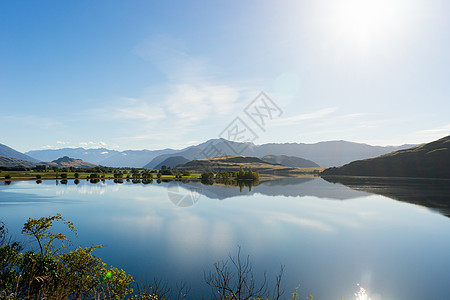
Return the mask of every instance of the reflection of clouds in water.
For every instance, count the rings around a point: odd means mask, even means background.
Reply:
[[[144,233],[150,230],[159,230],[163,227],[164,221],[164,217],[160,215],[154,210],[146,211],[146,215],[142,216],[110,216],[110,224],[118,224],[116,230],[121,230],[127,233],[129,232],[129,228],[123,228],[126,227],[133,228],[133,231],[138,231]]]
[[[285,213],[272,213],[268,214],[265,212],[265,218],[267,222],[275,224],[281,222],[285,222],[302,226],[303,227],[307,227],[321,231],[330,232],[334,231],[333,227],[329,225],[324,222],[307,218],[299,217],[291,214]]]
[[[231,225],[222,221],[210,220],[193,215],[187,214],[179,214],[175,219],[171,219],[167,227],[167,235],[168,241],[171,245],[170,249],[173,249],[173,255],[178,256],[180,261],[185,260],[186,256],[195,257],[204,255],[207,253],[213,256],[224,256],[228,254],[231,247],[235,247],[235,234]]]
[[[91,185],[71,186],[67,186],[63,188],[65,189],[60,189],[56,190],[56,195],[64,195],[68,193],[76,193],[84,195],[104,195],[107,188],[111,192],[117,192],[119,188],[112,187],[106,187],[106,185],[101,184],[95,185]]]

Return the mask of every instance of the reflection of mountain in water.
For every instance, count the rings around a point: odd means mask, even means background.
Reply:
[[[362,191],[381,195],[404,202],[412,203],[434,209],[447,216],[450,217],[450,180],[415,179],[397,178],[385,178],[363,177],[327,177],[326,180],[333,183],[339,183],[358,191]]]
[[[277,180],[263,182],[256,186],[253,186],[250,192],[248,187],[243,188],[241,193],[239,187],[233,186],[209,185],[205,185],[195,182],[186,183],[186,188],[193,187],[200,193],[208,198],[221,200],[232,197],[255,194],[257,193],[269,196],[283,196],[288,197],[309,196],[313,196],[321,198],[326,198],[342,200],[367,196],[367,193],[361,191],[357,191],[341,185],[334,185],[320,178],[286,178]]]

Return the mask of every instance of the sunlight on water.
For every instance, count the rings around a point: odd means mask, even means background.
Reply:
[[[359,290],[356,294],[355,292],[356,300],[371,300],[371,299],[367,294],[366,290],[358,284],[357,285],[359,286]]]

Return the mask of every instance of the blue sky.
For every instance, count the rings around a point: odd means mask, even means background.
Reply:
[[[18,1],[0,2],[0,119],[2,127],[1,142],[20,151],[68,147],[104,147],[118,150],[139,149],[181,148],[217,137],[238,117],[254,134],[256,144],[271,142],[296,142],[311,143],[326,140],[346,140],[380,145],[427,142],[450,134],[450,84],[450,2],[418,0],[258,1]],[[263,90],[279,110],[271,116],[266,113],[264,127],[259,127],[244,111]]]

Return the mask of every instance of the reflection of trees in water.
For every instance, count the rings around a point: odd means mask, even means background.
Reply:
[[[211,185],[215,184],[213,183],[222,184],[228,186],[235,186],[240,188],[240,192],[242,192],[244,187],[248,187],[250,193],[251,191],[253,186],[257,186],[260,182],[256,179],[252,180],[245,180],[227,179],[216,179],[215,181],[211,179],[211,182],[207,182],[206,184]],[[203,181],[201,183],[205,184]]]

